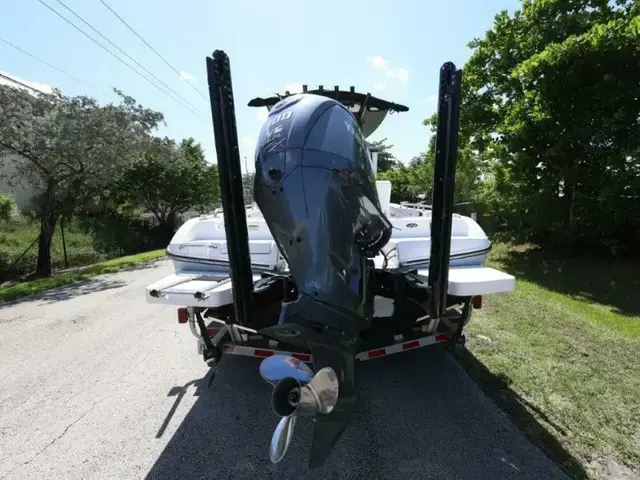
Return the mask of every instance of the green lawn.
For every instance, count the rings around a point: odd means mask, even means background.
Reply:
[[[518,276],[516,292],[487,296],[482,309],[474,312],[474,318],[467,329],[468,350],[459,357],[471,374],[511,417],[523,432],[576,478],[596,477],[599,466],[612,465],[640,472],[640,328],[639,261],[618,261],[607,264],[606,260],[574,259],[545,255],[538,251],[498,245],[491,254],[489,264]]]
[[[53,288],[58,287],[106,273],[110,273],[145,262],[155,260],[165,256],[165,250],[162,249],[119,258],[111,260],[69,272],[47,278],[20,283],[0,288],[0,303],[20,298],[29,295],[41,292]]]

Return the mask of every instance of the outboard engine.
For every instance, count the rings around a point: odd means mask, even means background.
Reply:
[[[323,464],[351,418],[356,400],[355,357],[360,332],[370,326],[373,313],[373,291],[369,288],[375,271],[372,259],[391,238],[391,224],[381,211],[369,151],[357,120],[343,104],[324,95],[298,94],[283,99],[273,107],[261,131],[256,150],[254,196],[271,233],[288,265],[299,296],[294,302],[284,304],[278,325],[259,330],[259,334],[294,347],[311,350],[316,377],[309,371],[302,383],[292,375],[284,357],[265,360],[265,371],[281,372],[283,376],[274,389],[272,400],[276,413],[287,411],[292,412],[281,420],[272,444],[272,461],[279,461],[288,446],[296,416],[316,416],[309,467]],[[310,408],[301,408],[305,396],[320,400]],[[264,376],[271,382],[277,382],[277,373]]]
[[[370,323],[372,297],[368,295],[369,257],[374,257],[391,237],[391,224],[381,211],[369,151],[356,119],[344,105],[328,97],[310,94],[301,94],[288,97],[275,105],[261,131],[256,151],[255,199],[283,256],[287,261],[300,298],[286,309],[289,316],[302,316],[305,322],[354,336]]]

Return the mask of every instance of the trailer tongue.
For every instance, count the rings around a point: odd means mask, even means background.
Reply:
[[[462,73],[451,63],[444,63],[440,75],[433,198],[428,239],[410,238],[389,243],[393,228],[376,188],[371,158],[365,141],[390,111],[407,111],[406,107],[351,90],[307,90],[300,94],[252,100],[249,105],[268,108],[270,112],[261,134],[256,151],[255,199],[272,239],[251,241],[244,202],[229,57],[219,50],[206,60],[224,219],[226,258],[219,258],[220,244],[209,243],[215,253],[203,255],[194,260],[169,248],[168,254],[175,264],[189,266],[147,288],[147,301],[179,305],[179,322],[189,324],[205,361],[214,369],[224,354],[246,355],[264,359],[259,367],[262,377],[273,386],[272,407],[281,419],[273,434],[269,454],[274,463],[282,460],[293,437],[296,421],[306,417],[315,419],[309,467],[318,467],[326,461],[352,417],[357,401],[356,363],[439,343],[459,344],[464,342],[463,330],[474,308],[480,308],[482,295],[514,290],[514,277],[479,264],[452,266],[453,200]],[[278,257],[271,265],[260,264],[256,259],[269,251]],[[407,229],[418,227],[422,218],[405,224]],[[415,253],[416,245],[428,251]]]

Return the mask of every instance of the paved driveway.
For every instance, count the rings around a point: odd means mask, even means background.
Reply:
[[[278,479],[316,478],[329,479],[466,479],[505,478],[540,479],[563,478],[549,460],[520,434],[447,354],[427,349],[363,363],[360,368],[362,408],[341,439],[326,467],[310,473],[305,469],[311,431],[310,424],[300,422],[290,452],[279,465],[270,465],[267,453],[269,439],[278,419],[269,406],[270,387],[259,378],[256,359],[225,357],[210,389],[206,385],[207,368],[195,352],[195,341],[185,325],[178,325],[174,308],[145,304],[143,287],[172,271],[168,262],[161,262],[135,270],[113,274],[0,308],[0,478],[17,479],[141,478]]]

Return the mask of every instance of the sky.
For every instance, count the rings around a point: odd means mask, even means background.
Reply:
[[[406,163],[426,149],[431,133],[421,122],[436,111],[439,67],[448,60],[462,67],[472,52],[466,45],[475,37],[483,37],[499,11],[518,9],[519,0],[375,0],[307,2],[300,0],[219,0],[103,0],[171,65],[162,60],[98,0],[6,0],[0,16],[0,71],[30,82],[55,86],[66,95],[90,95],[102,103],[114,102],[113,86],[136,99],[141,105],[164,113],[166,124],[156,134],[180,140],[192,136],[202,144],[208,161],[216,160],[207,86],[205,57],[220,48],[230,56],[241,157],[247,157],[250,172],[257,137],[268,112],[263,108],[249,108],[248,100],[274,92],[301,91],[301,85],[349,88],[352,84],[358,91],[408,106],[409,112],[389,116],[369,140],[387,138],[395,157]],[[46,3],[149,79],[145,80],[47,8]],[[66,9],[63,3],[166,85],[162,84]],[[159,89],[168,91],[167,85],[191,105],[186,108]],[[6,41],[52,65],[56,70],[2,42]]]

